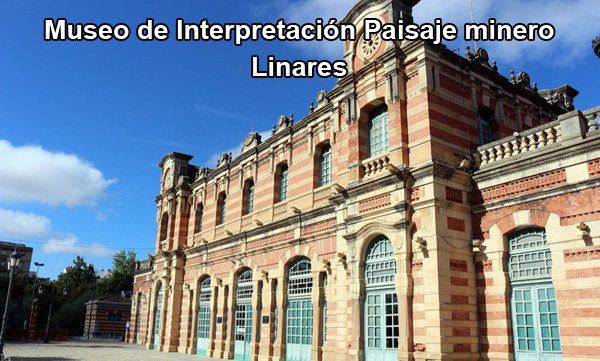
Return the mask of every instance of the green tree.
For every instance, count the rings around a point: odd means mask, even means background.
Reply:
[[[113,267],[105,277],[100,282],[99,286],[101,293],[105,295],[119,293],[124,290],[133,290],[134,273],[136,266],[136,253],[132,251],[127,251],[123,250],[113,255]]]
[[[86,263],[83,257],[77,256],[73,262],[73,266],[67,268],[65,272],[59,275],[56,284],[57,290],[67,289],[68,293],[66,298],[68,301],[72,301],[76,299],[87,290],[91,289],[96,281],[94,266]]]

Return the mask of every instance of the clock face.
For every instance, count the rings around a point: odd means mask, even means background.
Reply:
[[[243,142],[244,145],[247,146],[251,144],[254,139],[255,135],[254,133],[249,133],[245,138]]]
[[[164,180],[163,185],[164,183],[164,189],[167,189],[171,187],[172,185],[172,178],[171,171],[172,170],[168,169],[165,174]]]
[[[278,125],[279,127],[283,126],[283,125],[287,120],[288,119],[284,116],[281,116],[278,120]]]

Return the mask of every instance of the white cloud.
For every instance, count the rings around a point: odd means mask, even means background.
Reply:
[[[566,2],[562,0],[506,0],[502,1],[488,0],[473,1],[474,22],[487,22],[489,18],[496,18],[498,22],[502,22],[514,24],[518,22],[529,23],[552,23],[556,29],[556,36],[552,41],[546,42],[539,40],[532,42],[503,41],[483,43],[477,43],[487,49],[491,58],[503,62],[508,66],[523,65],[530,61],[543,60],[562,65],[571,64],[574,59],[591,54],[591,39],[598,36],[597,26],[600,22],[600,13],[598,9],[598,0],[573,0]],[[275,10],[276,16],[284,18],[286,22],[313,23],[317,17],[342,19],[351,8],[356,4],[358,0],[341,0],[333,1],[311,0],[302,1],[290,0],[269,3]],[[462,29],[464,23],[471,22],[469,0],[449,0],[443,1],[423,0],[414,8],[413,13],[416,23],[433,22],[435,18],[441,18],[446,23],[455,23],[461,32],[458,39],[463,39]],[[338,42],[304,42],[295,42],[290,46],[298,46],[308,54],[321,56],[332,60],[342,58],[342,45]],[[450,48],[462,47],[461,55],[464,55],[464,46],[466,42],[461,40],[454,44],[447,44]]]
[[[232,157],[235,159],[238,155],[239,156],[243,147],[243,143],[240,143],[239,145],[230,149],[214,154],[205,162],[205,166],[213,169],[217,166],[217,161],[219,160],[222,153],[232,153]],[[263,142],[268,139],[272,135],[272,131],[264,131],[259,133],[261,137],[261,141]]]
[[[80,244],[78,237],[72,234],[67,234],[60,237],[55,237],[43,244],[41,250],[43,254],[71,254],[83,256],[98,257],[110,257],[114,253],[111,249],[96,242],[86,245]]]
[[[76,156],[58,152],[51,152],[39,146],[29,145],[18,147],[12,146],[7,140],[0,140],[0,192],[0,201],[9,202],[39,202],[51,205],[65,205],[69,207],[84,205],[94,205],[96,201],[106,195],[105,191],[108,186],[116,181],[116,179],[105,179],[102,173],[88,162]]]
[[[50,219],[46,217],[33,214],[10,210],[0,209],[0,236],[8,238],[26,238],[24,239],[37,238],[46,236],[50,233],[51,225]]]

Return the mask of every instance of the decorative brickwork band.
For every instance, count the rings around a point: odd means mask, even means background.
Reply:
[[[490,272],[493,270],[492,265],[492,260],[484,260],[486,261],[482,261],[476,262],[475,266],[476,272],[480,273],[485,272]]]
[[[420,199],[420,191],[418,187],[411,189],[411,202],[419,201]]]
[[[327,231],[332,230],[335,228],[336,220],[337,219],[334,218],[330,219],[319,222],[303,227],[302,228],[301,232],[301,236],[309,236],[318,233]]]
[[[565,263],[578,262],[583,261],[596,260],[600,260],[600,246],[591,246],[583,248],[566,250],[564,252],[564,257]]]
[[[387,206],[391,205],[391,193],[385,194],[370,198],[359,202],[358,209],[359,213],[367,212],[371,211]]]
[[[267,247],[273,244],[281,242],[285,242],[294,239],[294,233],[293,229],[288,231],[279,233],[268,236],[255,241],[249,242],[246,249],[250,250]]]
[[[213,252],[209,253],[207,257],[208,260],[213,260],[233,255],[241,252],[241,245],[238,245],[231,247]]]
[[[476,204],[480,204],[499,200],[552,187],[567,183],[566,172],[564,168],[562,169],[556,170],[533,176],[502,184],[500,185],[484,189],[474,194],[474,201]]]
[[[590,161],[588,162],[588,166],[589,176],[592,177],[596,177],[600,176],[600,159],[592,161]]]
[[[440,86],[445,89],[450,91],[455,94],[457,94],[467,99],[471,99],[471,92],[470,87],[462,84],[461,83],[441,74],[440,77]]]

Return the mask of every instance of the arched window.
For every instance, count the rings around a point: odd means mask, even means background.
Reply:
[[[159,284],[157,291],[156,302],[156,307],[154,327],[154,334],[153,347],[156,351],[160,343],[162,312],[163,294],[162,284]]]
[[[312,335],[313,317],[313,310],[311,298],[313,280],[311,270],[311,260],[305,257],[301,257],[295,261],[290,265],[288,276],[288,282],[287,335],[286,358],[289,360],[302,361],[311,361],[311,356]]]
[[[247,182],[246,191],[246,214],[250,214],[253,212],[254,194],[254,183],[251,179]]]
[[[220,198],[220,200],[218,204],[219,209],[218,212],[219,216],[218,219],[219,223],[217,224],[221,224],[225,223],[226,217],[226,195],[223,193]]]
[[[280,167],[279,184],[279,201],[284,201],[288,199],[288,180],[289,170],[287,164],[285,164]]]
[[[251,302],[253,290],[252,277],[252,271],[249,269],[245,269],[238,275],[237,280],[236,306],[235,313],[235,324],[234,335],[235,339],[234,344],[234,359],[239,360],[248,360],[251,353],[250,346],[252,331],[252,306]]]
[[[490,143],[493,141],[492,129],[489,120],[489,116],[485,113],[481,111],[477,111],[477,117],[479,133],[479,140],[480,146]]]
[[[325,145],[321,147],[321,153],[319,159],[319,185],[321,186],[329,184],[332,182],[332,151],[330,145]]]
[[[395,288],[396,263],[391,242],[388,238],[382,235],[377,237],[371,241],[366,253],[364,272],[365,288],[365,341],[365,361],[377,360],[397,359],[398,339],[399,332],[398,323],[398,300]]]
[[[383,104],[372,111],[369,115],[368,131],[369,151],[369,157],[374,156],[389,150],[388,112],[387,105]]]
[[[200,285],[198,316],[197,339],[197,349],[196,353],[202,355],[207,355],[208,345],[209,345],[210,321],[210,310],[211,288],[211,277],[205,277]]]
[[[197,233],[202,232],[203,220],[203,206],[202,204],[198,204],[196,210],[196,226],[195,233]]]
[[[160,221],[160,225],[159,240],[162,241],[166,240],[168,233],[168,213],[166,212],[162,214]]]
[[[514,351],[516,359],[559,360],[562,353],[557,306],[557,300],[551,277],[552,260],[550,250],[547,244],[545,230],[537,227],[522,230],[509,235],[509,241],[508,266],[511,290],[511,310],[513,326]]]

